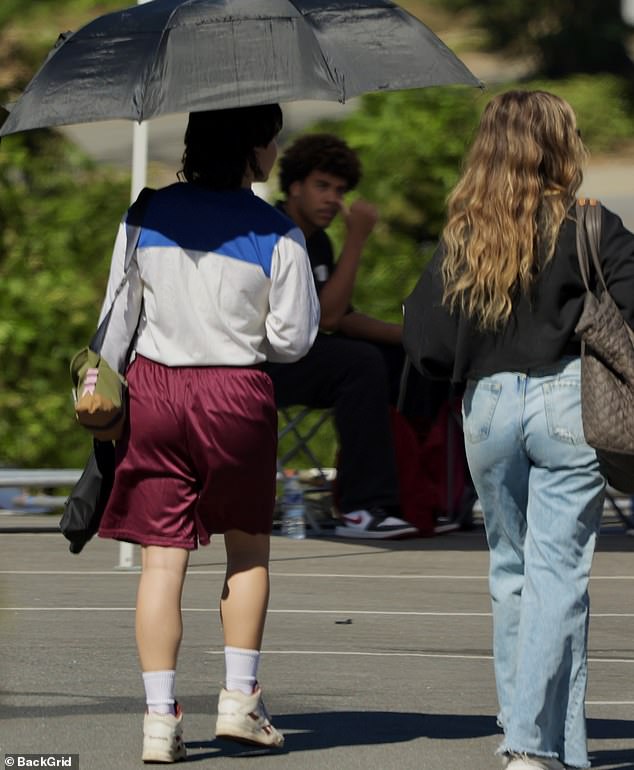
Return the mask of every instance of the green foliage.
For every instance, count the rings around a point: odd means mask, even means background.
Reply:
[[[564,80],[534,80],[527,84],[517,84],[517,87],[546,90],[555,93],[569,102],[575,111],[584,142],[593,153],[614,152],[634,138],[634,108],[630,99],[630,86],[620,77],[606,74],[593,76],[580,75]],[[504,88],[508,89],[512,85],[506,84]],[[496,92],[503,89],[499,87]]]
[[[88,435],[75,423],[70,392],[69,362],[75,351],[88,342],[94,331],[108,272],[109,259],[118,220],[127,206],[128,179],[114,179],[99,171],[58,136],[43,132],[32,132],[26,136],[3,138],[0,152],[0,361],[0,464],[23,466],[79,467],[84,464],[90,445]]]
[[[621,0],[583,0],[574,4],[567,0],[534,0],[530,3],[523,0],[432,0],[433,3],[447,10],[472,12],[478,24],[487,36],[487,47],[491,49],[532,56],[536,58],[537,72],[548,77],[559,78],[578,73],[593,73],[608,72],[632,76],[634,67],[627,53],[627,40],[633,31],[621,17]]]
[[[7,94],[1,94],[3,98],[17,99],[28,83],[39,68],[61,33],[75,31],[98,16],[134,4],[124,0],[46,0],[2,0],[0,5],[0,81],[2,88],[7,90]]]
[[[21,0],[3,0],[0,10],[0,27],[10,23],[28,23],[39,18],[50,18],[60,13],[60,0],[28,0],[28,4]],[[79,21],[74,30],[92,18],[117,9],[123,8],[134,4],[133,0],[126,1],[122,0],[65,0],[61,10],[66,17],[73,17]]]

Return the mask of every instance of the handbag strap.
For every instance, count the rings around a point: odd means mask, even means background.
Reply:
[[[411,359],[406,354],[402,369],[399,384],[399,391],[397,399],[396,408],[398,412],[402,413],[404,408],[409,376],[411,369]]]
[[[90,349],[99,354],[101,350],[115,302],[127,283],[134,253],[136,249],[141,232],[144,215],[151,197],[154,192],[152,188],[144,187],[128,211],[126,219],[126,250],[124,262],[124,273],[120,282],[116,289],[111,305],[95,333],[89,345]]]
[[[608,291],[602,270],[599,257],[601,235],[602,217],[601,206],[597,200],[581,198],[576,202],[576,216],[577,226],[576,231],[577,253],[581,275],[587,291],[591,292],[589,277],[590,263],[591,258],[595,272],[604,291]]]

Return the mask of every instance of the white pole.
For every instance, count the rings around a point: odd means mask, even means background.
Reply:
[[[131,202],[135,201],[141,190],[147,185],[148,139],[148,125],[146,121],[141,123],[134,123],[133,130],[132,164],[131,177]],[[119,561],[117,567],[121,569],[129,569],[134,567],[134,547],[132,543],[121,542],[119,548]],[[137,0],[138,6],[151,0]]]
[[[120,542],[119,549],[119,560],[116,566],[117,569],[130,569],[134,568],[134,546],[132,543],[124,542]]]
[[[131,202],[134,202],[142,189],[146,186],[147,180],[148,146],[148,127],[146,122],[134,123],[133,130],[132,164],[131,183]],[[137,6],[152,1],[150,0],[137,0]]]
[[[142,189],[146,186],[147,174],[148,130],[147,122],[134,123],[133,132],[131,187],[131,202],[135,201]],[[132,543],[120,542],[119,553],[118,569],[130,569],[134,567],[134,547]],[[139,5],[149,0],[138,0]]]
[[[133,130],[132,165],[131,180],[131,202],[134,202],[142,189],[146,186],[147,180],[148,148],[148,122],[134,123]],[[149,0],[140,0],[140,2],[146,2]]]

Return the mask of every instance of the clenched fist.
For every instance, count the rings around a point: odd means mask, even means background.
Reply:
[[[342,204],[341,211],[349,234],[353,234],[364,239],[368,237],[378,220],[378,210],[374,205],[362,199],[357,199],[348,208]]]

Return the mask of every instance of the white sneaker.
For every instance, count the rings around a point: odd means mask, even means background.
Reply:
[[[505,770],[566,770],[566,766],[557,759],[552,757],[547,757],[530,754],[512,752],[507,755],[509,760],[505,767]]]
[[[187,753],[182,738],[182,711],[177,704],[177,715],[168,714],[146,713],[144,719],[144,732],[142,761],[149,763],[172,763],[184,759]]]
[[[271,724],[269,715],[263,702],[261,688],[257,685],[252,695],[247,695],[238,690],[227,691],[224,687],[220,693],[218,707],[218,715],[216,725],[216,737],[225,738],[244,743],[281,748],[284,743],[284,737]]]
[[[382,508],[374,508],[369,510],[359,510],[343,514],[342,518],[343,526],[335,527],[335,536],[340,537],[366,539],[397,539],[419,535],[419,529],[402,519],[388,515]]]

